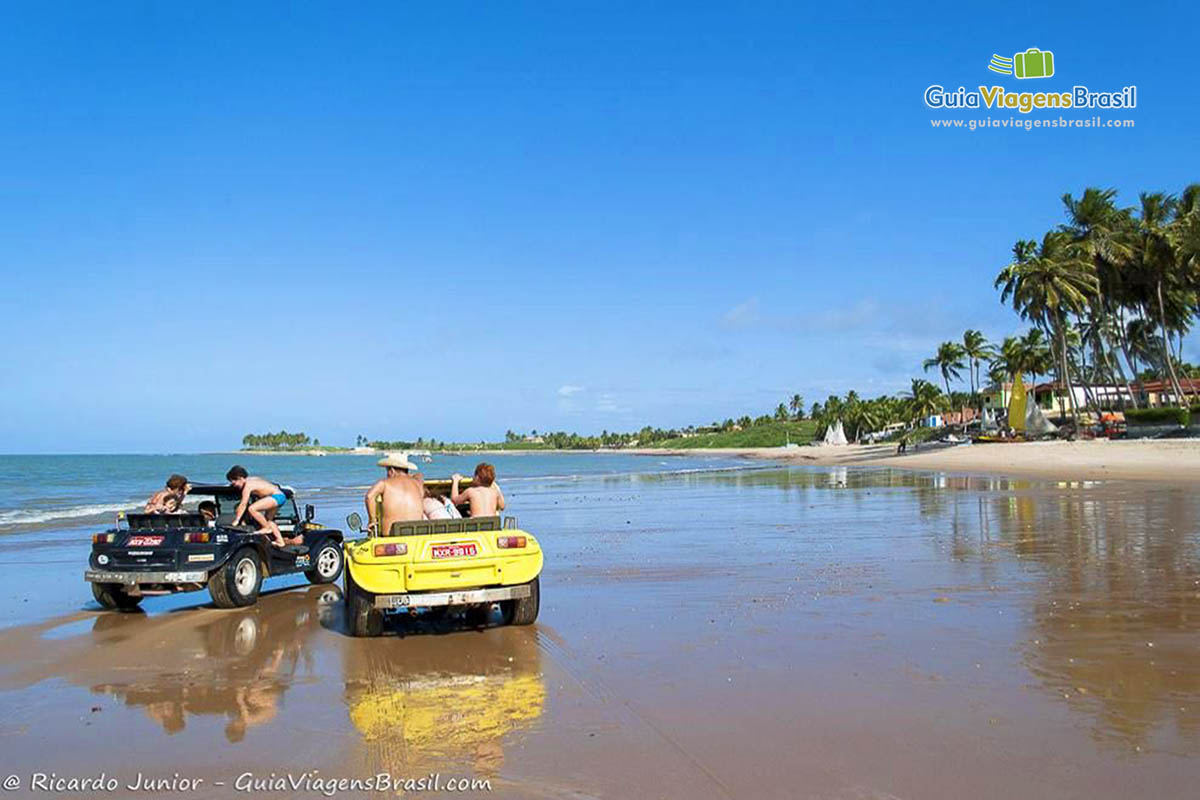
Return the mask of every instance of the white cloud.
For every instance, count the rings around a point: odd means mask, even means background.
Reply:
[[[756,296],[751,298],[733,307],[722,316],[722,324],[731,327],[741,327],[753,325],[760,320],[759,307],[759,300]]]
[[[585,391],[584,387],[567,384],[559,387],[557,392],[560,397],[570,397],[581,392]]]

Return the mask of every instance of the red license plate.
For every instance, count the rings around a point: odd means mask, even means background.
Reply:
[[[477,545],[473,543],[461,544],[433,545],[431,554],[433,559],[460,558],[471,557],[477,555]]]
[[[160,545],[164,540],[165,536],[156,536],[136,535],[130,537],[126,543],[126,547],[143,547]]]

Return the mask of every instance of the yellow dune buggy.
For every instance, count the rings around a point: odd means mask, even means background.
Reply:
[[[353,636],[376,636],[381,633],[385,614],[463,608],[477,615],[486,614],[497,603],[504,624],[529,625],[537,619],[540,603],[539,577],[544,557],[535,536],[518,528],[514,517],[492,517],[394,523],[384,536],[363,530],[361,517],[355,512],[346,519],[350,530],[368,534],[363,538],[344,542],[345,605],[348,628]],[[449,481],[426,481],[441,493],[449,495]],[[376,518],[383,519],[380,507]]]

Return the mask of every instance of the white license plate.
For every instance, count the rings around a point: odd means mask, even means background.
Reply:
[[[473,543],[461,544],[433,545],[431,549],[431,557],[434,559],[448,559],[472,557],[478,554],[477,544]]]

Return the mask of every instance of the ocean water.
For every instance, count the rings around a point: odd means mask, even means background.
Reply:
[[[296,489],[301,502],[312,502],[320,508],[323,499],[343,501],[359,493],[383,475],[375,456],[340,454],[321,457],[239,454],[125,455],[0,455],[0,535],[27,532],[91,527],[113,521],[118,512],[138,509],[174,473],[184,474],[193,483],[222,483],[229,466],[242,463],[250,472]],[[588,477],[724,469],[748,466],[746,461],[720,457],[659,457],[612,453],[524,453],[507,455],[435,455],[432,462],[418,465],[428,477],[447,477],[456,472],[469,476],[478,462],[485,459],[495,465],[499,482],[511,491],[555,481],[570,481]]]

